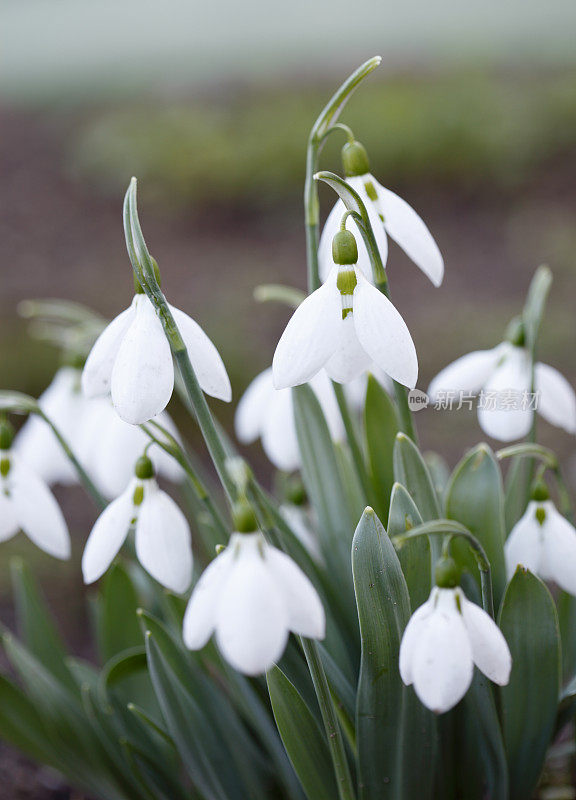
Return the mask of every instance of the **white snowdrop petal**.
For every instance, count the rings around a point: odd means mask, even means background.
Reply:
[[[51,429],[45,421],[36,415],[31,415],[14,440],[13,450],[20,455],[23,461],[35,471],[38,476],[47,483],[73,484],[78,482],[77,474]],[[80,390],[80,371],[70,367],[62,367],[56,373],[50,385],[39,398],[38,403],[46,415],[61,433],[77,455],[77,443],[86,407],[88,403]]]
[[[412,661],[414,653],[414,649],[418,642],[422,631],[431,612],[433,607],[431,598],[414,612],[405,628],[401,642],[399,654],[399,666],[401,678],[406,685],[411,685],[413,681],[412,668]]]
[[[429,386],[428,391],[431,401],[437,401],[440,392],[452,392],[477,393],[486,383],[497,364],[500,357],[499,347],[488,350],[475,351],[458,358],[438,373]]]
[[[316,395],[323,411],[331,436],[334,441],[342,441],[345,437],[345,431],[333,386],[325,370],[322,370],[310,380],[310,384]]]
[[[230,568],[232,564],[232,554],[229,547],[224,552],[216,557],[204,571],[194,588],[185,612],[183,624],[183,637],[186,647],[192,650],[198,650],[205,646],[213,632],[216,624],[220,593],[222,592]]]
[[[334,351],[336,331],[342,315],[341,296],[336,284],[338,269],[333,269],[326,283],[306,298],[296,310],[290,320],[276,348],[273,360],[273,368],[274,384],[277,389],[287,388],[305,383],[311,379],[328,360]]]
[[[97,339],[86,361],[82,375],[82,389],[85,396],[90,398],[108,394],[110,389],[112,373],[115,360],[124,336],[134,319],[136,296],[130,307],[122,312],[110,322]]]
[[[228,573],[226,584],[220,596],[216,629],[217,643],[224,657],[239,671],[249,675],[262,674],[280,659],[287,642],[289,619],[283,596],[277,585],[275,578],[267,568],[260,554],[252,549],[248,550],[242,547],[240,553],[234,555],[234,562]]]
[[[441,285],[444,274],[444,264],[442,256],[438,247],[428,228],[421,218],[408,203],[393,192],[381,186],[378,182],[374,181],[379,200],[379,205],[384,218],[384,226],[389,236],[396,242],[431,281],[437,287]]]
[[[294,415],[291,389],[276,390],[272,388],[273,394],[270,399],[269,405],[263,417],[262,436],[262,446],[268,458],[277,468],[288,472],[299,468],[301,461],[294,419]]]
[[[347,384],[362,375],[371,363],[372,359],[359,342],[355,327],[353,314],[348,314],[346,318],[339,322],[335,342],[335,351],[325,365],[326,374],[331,378],[339,383]]]
[[[319,274],[322,282],[326,281],[334,264],[332,253],[332,240],[339,230],[342,217],[346,210],[343,202],[339,199],[333,207],[327,219],[321,234],[318,253],[319,263]],[[372,269],[370,259],[361,233],[355,221],[349,218],[347,222],[347,229],[355,235],[358,251],[357,267],[361,270],[368,280],[372,280]],[[374,231],[383,264],[386,264],[388,250],[386,233],[376,211],[369,206],[369,214]]]
[[[538,394],[538,412],[550,423],[564,429],[569,433],[576,434],[576,395],[572,387],[560,372],[551,366],[538,362],[535,366],[535,387]]]
[[[565,591],[576,596],[576,531],[569,521],[559,513],[552,502],[543,503],[546,516],[542,529],[543,535],[543,554],[541,572],[541,578],[552,580]]]
[[[139,510],[135,535],[136,553],[140,562],[153,578],[173,592],[182,593],[189,587],[192,576],[192,555],[190,530],[185,516],[175,502],[163,491],[156,486],[153,480],[145,485],[143,501]]]
[[[372,200],[367,191],[366,184],[371,183],[374,188],[379,185],[370,173],[365,176],[355,176],[346,178],[347,182],[357,191],[364,203],[366,209],[383,266],[386,267],[388,256],[388,238],[379,203]],[[373,273],[369,255],[362,236],[355,223],[351,219],[347,226],[356,236],[359,256],[357,266],[369,281],[373,283]]]
[[[147,297],[142,295],[138,297],[135,318],[125,335],[116,357],[112,373],[111,392],[114,406],[120,417],[126,422],[133,424],[140,424],[146,422],[164,410],[172,394],[174,383],[174,371],[170,347],[153,306]]]
[[[471,645],[461,615],[457,612],[448,615],[436,609],[428,618],[420,633],[418,642],[415,644],[412,659],[412,676],[414,688],[418,697],[425,706],[437,713],[444,713],[456,705],[468,690],[473,676],[473,665]]]
[[[472,649],[472,658],[477,667],[491,680],[500,685],[506,685],[509,679],[512,662],[510,651],[507,643],[501,631],[493,620],[482,608],[462,597],[461,601],[463,618]]]
[[[133,502],[133,496],[137,483],[134,479],[118,498],[108,505],[97,520],[87,540],[82,559],[82,571],[85,584],[89,584],[101,577],[108,568],[119,551],[127,535],[136,512]]]
[[[44,482],[17,456],[11,455],[12,464],[9,475],[10,497],[15,517],[20,527],[31,541],[46,552],[59,559],[68,559],[70,555],[70,537],[63,514],[56,500]]]
[[[354,310],[352,315],[357,336],[363,348],[374,362],[392,378],[410,388],[415,386],[418,375],[418,362],[414,343],[404,320],[388,298],[369,283],[361,274],[357,272],[357,283],[353,298]]]
[[[232,398],[232,390],[226,368],[216,347],[198,323],[185,313],[174,306],[169,306],[184,342],[191,362],[202,390],[212,397],[230,402]]]
[[[510,346],[508,353],[494,371],[484,386],[485,396],[484,402],[478,409],[478,420],[484,432],[493,438],[502,441],[512,441],[525,437],[530,430],[533,412],[529,408],[529,403],[524,403],[523,398],[529,394],[531,385],[531,373],[529,359],[525,350],[521,348]]]
[[[305,637],[320,639],[324,639],[326,623],[324,608],[316,590],[311,582],[297,564],[288,556],[275,548],[268,546],[266,550],[266,561],[283,593],[288,613],[288,622],[290,630]]]
[[[235,415],[235,430],[238,440],[246,445],[258,440],[262,430],[263,420],[273,396],[274,388],[271,368],[267,368],[253,379],[242,396],[238,404]]]
[[[13,537],[19,531],[19,526],[14,509],[10,500],[4,493],[2,486],[0,486],[0,542],[6,541]]]
[[[535,574],[540,575],[542,556],[543,530],[535,516],[538,504],[532,501],[521,518],[514,526],[505,544],[505,556],[508,578],[511,579],[519,564]]]

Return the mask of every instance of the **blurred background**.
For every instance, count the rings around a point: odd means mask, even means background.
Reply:
[[[251,378],[268,364],[290,312],[277,306],[255,304],[251,294],[256,284],[275,281],[305,287],[304,239],[301,198],[307,132],[333,89],[360,63],[378,52],[384,61],[350,102],[342,118],[368,148],[375,177],[409,201],[426,220],[446,259],[446,279],[437,291],[396,246],[390,248],[389,273],[394,300],[409,324],[419,353],[422,389],[442,366],[467,351],[496,345],[510,318],[520,310],[532,273],[541,262],[550,264],[554,277],[539,353],[575,383],[576,214],[576,5],[573,0],[485,2],[411,0],[394,6],[377,1],[295,0],[289,3],[200,3],[187,0],[4,0],[0,9],[0,91],[2,98],[0,233],[4,255],[0,301],[0,385],[39,395],[58,365],[55,351],[26,337],[26,324],[16,315],[17,302],[30,297],[66,297],[112,317],[130,302],[133,282],[124,244],[121,214],[123,194],[132,174],[139,178],[140,214],[148,245],[160,264],[167,297],[198,319],[219,347],[230,373],[236,401]],[[19,537],[0,553],[1,589],[8,618],[7,579],[9,554],[20,551],[35,559],[67,637],[79,651],[86,647],[84,610],[78,605],[78,570],[38,554]],[[417,415],[423,447],[439,450],[453,466],[464,450],[482,438],[474,414],[427,411]],[[1,751],[0,780],[14,785],[13,797],[68,797],[66,791]],[[73,530],[77,557],[94,515],[78,491],[58,492]],[[571,462],[574,484],[574,440],[542,423],[542,440]],[[324,151],[322,167],[340,172],[339,142],[331,141]],[[248,453],[265,478],[267,467],[257,444]],[[233,409],[214,402],[219,417],[230,427]],[[334,200],[327,190],[322,195],[324,217]],[[184,431],[196,443],[194,430]]]

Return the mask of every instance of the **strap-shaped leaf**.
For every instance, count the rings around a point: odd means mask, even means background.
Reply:
[[[410,601],[406,584],[397,555],[389,538],[373,510],[369,508],[364,513],[357,527],[352,546],[352,561],[362,645],[361,664],[357,700],[356,736],[358,755],[358,783],[360,800],[427,798],[431,796],[433,784],[434,727],[432,714],[419,703],[412,689],[404,686],[399,673],[399,650],[402,633],[410,615]]]
[[[330,756],[325,738],[314,716],[293,684],[278,667],[273,667],[266,675],[275,721],[286,751],[307,797],[311,800],[334,800],[338,795]]]
[[[372,491],[372,499],[376,512],[381,519],[387,519],[390,506],[390,496],[394,479],[394,470],[393,457],[395,438],[399,428],[395,407],[390,397],[373,375],[368,375],[364,416],[364,424],[368,459],[369,475]]]
[[[563,682],[572,682],[576,674],[576,597],[563,591],[560,591],[556,600],[561,638],[562,666],[562,678]]]
[[[431,563],[430,542],[427,537],[421,536],[405,543],[397,552],[409,592],[413,612],[428,599],[431,589]],[[388,533],[390,537],[406,533],[423,522],[420,514],[412,498],[406,489],[400,483],[395,483],[392,489],[389,515],[388,520]]]
[[[119,563],[115,563],[105,577],[98,602],[99,607],[97,615],[98,625],[98,641],[101,658],[103,662],[107,662],[119,653],[142,645],[142,635],[136,613],[139,606],[138,596],[133,583],[124,566]]]
[[[299,446],[302,460],[302,470],[304,481],[310,500],[318,519],[318,531],[321,545],[326,561],[336,583],[340,582],[340,591],[348,585],[351,593],[351,575],[349,561],[349,549],[355,524],[346,501],[346,493],[339,474],[337,460],[327,424],[319,403],[312,389],[308,385],[293,388],[294,413]]]
[[[552,274],[550,270],[547,266],[543,265],[537,269],[531,282],[522,315],[525,329],[526,341],[528,348],[532,350],[535,348],[539,330],[543,317],[545,305],[552,281]]]
[[[66,689],[76,694],[79,694],[79,687],[67,664],[67,654],[50,613],[35,581],[27,565],[20,559],[14,559],[11,564],[11,570],[19,633],[28,648],[43,665]]]
[[[446,514],[449,519],[455,520],[467,527],[483,546],[491,566],[495,607],[498,608],[506,583],[506,572],[504,554],[505,528],[504,515],[504,496],[500,469],[492,450],[485,444],[480,444],[467,453],[455,469],[446,492]],[[478,571],[467,546],[460,542],[454,542],[453,548],[458,548],[461,556],[470,566],[470,572],[478,579]]]
[[[507,588],[500,613],[500,626],[510,648],[513,661],[510,683],[501,689],[501,700],[504,740],[508,763],[510,786],[510,800],[524,800],[531,797],[543,767],[545,756],[553,736],[560,685],[560,642],[556,609],[552,596],[542,581],[525,569],[519,567]]]

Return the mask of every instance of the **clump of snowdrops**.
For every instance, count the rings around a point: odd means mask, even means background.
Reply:
[[[19,635],[2,630],[3,646],[14,676],[0,676],[0,736],[92,796],[109,800],[261,800],[268,798],[327,800],[483,798],[528,800],[534,795],[548,754],[569,753],[567,730],[576,708],[576,540],[570,497],[555,453],[537,443],[536,412],[571,436],[576,432],[576,399],[570,385],[554,368],[536,361],[537,337],[552,276],[546,267],[536,271],[523,309],[494,349],[461,356],[434,379],[429,399],[479,395],[479,424],[490,437],[507,445],[495,452],[484,442],[467,452],[451,474],[439,455],[420,453],[410,405],[419,374],[416,346],[391,294],[386,266],[391,238],[438,288],[445,272],[442,255],[431,233],[410,205],[371,175],[367,151],[338,117],[354,89],[378,66],[378,57],[363,64],[337,91],[310,130],[305,199],[309,294],[284,286],[259,287],[260,296],[286,305],[289,318],[268,370],[255,377],[236,408],[236,436],[244,444],[259,439],[278,473],[273,494],[260,484],[214,416],[205,396],[230,402],[231,384],[217,348],[196,320],[167,301],[177,287],[161,287],[161,271],[149,252],[139,222],[134,178],[124,202],[124,231],[136,289],[131,303],[109,324],[83,307],[61,301],[29,301],[22,310],[62,348],[63,364],[39,401],[11,390],[0,393],[0,539],[6,540],[21,531],[53,558],[70,558],[70,532],[49,486],[80,481],[100,514],[83,544],[82,573],[90,593],[100,665],[88,664],[67,654],[28,567],[19,560],[13,568]],[[206,472],[165,410],[176,390],[202,433],[216,475]],[[322,147],[328,136],[343,136],[343,176],[318,170]],[[317,182],[326,182],[339,196],[320,234]],[[9,416],[30,415],[16,436]],[[559,792],[569,778],[555,770]]]

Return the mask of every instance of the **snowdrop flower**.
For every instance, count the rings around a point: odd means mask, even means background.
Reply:
[[[333,251],[334,265],[326,282],[302,302],[291,318],[277,346],[273,361],[274,387],[281,389],[306,383],[324,367],[331,378],[340,383],[348,383],[368,369],[373,362],[393,379],[411,388],[416,385],[418,365],[415,347],[405,322],[387,297],[370,284],[356,265],[358,253],[353,233],[342,229],[334,238]]]
[[[508,684],[511,667],[511,654],[503,635],[496,624],[486,612],[468,600],[458,586],[445,587],[435,586],[432,591],[429,600],[416,610],[405,629],[400,648],[400,672],[403,682],[407,685],[413,684],[416,694],[424,705],[436,713],[444,713],[457,704],[466,693],[471,683],[475,664],[491,680],[500,685]]]
[[[68,485],[76,483],[78,479],[76,471],[71,464],[51,429],[44,420],[36,415],[31,415],[14,440],[14,450],[36,473],[47,484],[58,483]],[[51,383],[39,398],[38,403],[42,410],[60,432],[71,447],[76,456],[79,457],[76,446],[84,421],[87,402],[81,391],[80,379],[82,371],[72,366],[64,366],[57,371]]]
[[[75,442],[79,457],[100,492],[108,499],[116,498],[123,492],[133,475],[134,465],[138,458],[150,441],[147,435],[140,427],[124,422],[116,412],[109,397],[85,400],[86,407],[83,428]],[[182,477],[182,470],[176,461],[156,444],[151,444],[147,452],[152,462],[156,473],[173,482],[179,482]],[[165,411],[151,420],[159,423],[178,439],[178,433],[173,422]]]
[[[366,207],[383,265],[386,265],[388,253],[388,236],[394,240],[437,287],[442,283],[444,271],[443,259],[436,243],[426,225],[416,212],[406,202],[393,192],[385,188],[370,174],[368,158],[365,148],[356,141],[344,145],[342,154],[347,183],[359,194]],[[327,279],[332,267],[331,250],[332,239],[339,229],[341,219],[346,210],[342,201],[338,200],[327,218],[320,240],[319,249],[319,260],[320,276],[323,281]],[[358,269],[369,279],[373,279],[369,255],[356,224],[352,219],[352,230],[359,238],[359,248]]]
[[[174,385],[174,371],[170,346],[153,305],[145,294],[137,292],[130,307],[117,316],[100,335],[89,354],[82,376],[82,385],[85,395],[91,398],[111,393],[114,406],[122,419],[130,424],[142,424],[163,411],[171,397]],[[225,367],[215,346],[196,322],[177,308],[169,306],[182,336],[201,387],[208,395],[227,401],[231,400],[231,387]]]
[[[4,422],[0,424],[0,541],[7,541],[21,529],[33,543],[52,556],[63,560],[70,558],[70,537],[64,517],[54,497],[44,482],[11,447],[14,432],[8,423]]]
[[[576,596],[576,530],[565,517],[560,514],[548,496],[547,489],[543,486],[538,486],[523,516],[514,526],[505,544],[505,554],[508,575],[511,579],[519,564],[545,580],[553,581],[566,592]]]
[[[272,369],[268,368],[259,374],[248,386],[238,405],[235,417],[235,428],[238,439],[245,444],[250,444],[260,437],[264,451],[271,462],[280,470],[291,471],[299,468],[301,463],[294,418],[291,389],[274,389]],[[339,442],[344,436],[344,428],[332,386],[326,373],[321,371],[311,379],[310,384],[320,403],[333,439]]]
[[[262,674],[281,658],[290,631],[311,638],[322,639],[325,634],[325,616],[323,607],[314,587],[298,566],[286,555],[267,543],[261,533],[254,530],[255,524],[248,524],[249,532],[234,532],[227,547],[206,569],[195,587],[185,614],[183,631],[184,641],[189,649],[195,650],[203,648],[213,633],[223,655],[235,669],[249,675]]]
[[[173,592],[182,593],[188,588],[192,575],[192,555],[190,531],[186,518],[172,499],[157,486],[151,460],[143,455],[136,464],[135,476],[123,493],[106,508],[96,522],[88,538],[82,560],[82,570],[85,583],[89,584],[101,577],[111,564],[127,536],[130,528],[134,525],[136,554],[143,568],[162,585]]]
[[[478,409],[479,424],[486,434],[499,441],[514,441],[527,435],[531,427],[533,411],[528,401],[531,390],[531,368],[529,351],[523,346],[507,341],[490,350],[476,351],[459,358],[440,372],[429,386],[428,393],[432,402],[440,401],[444,397],[456,397],[458,393],[469,394],[482,392],[482,400]],[[544,419],[572,434],[576,433],[576,396],[571,386],[557,370],[543,363],[535,363],[535,375],[536,409]]]

